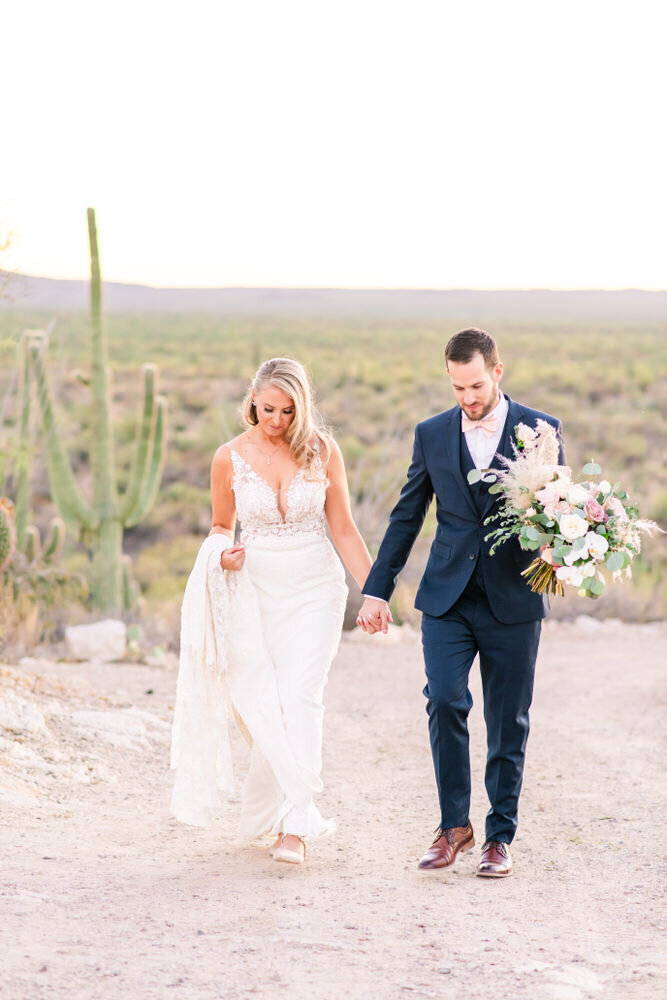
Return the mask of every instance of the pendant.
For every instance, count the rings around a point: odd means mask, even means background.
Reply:
[[[267,465],[270,465],[271,463],[270,458],[271,457],[267,455],[266,459]]]

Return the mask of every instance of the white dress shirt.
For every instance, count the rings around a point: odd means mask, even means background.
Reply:
[[[479,427],[472,428],[464,432],[467,446],[476,468],[485,469],[489,467],[493,458],[497,451],[501,440],[508,411],[508,405],[506,397],[500,391],[500,398],[495,408],[491,411],[497,418],[497,428],[493,435],[489,435]]]

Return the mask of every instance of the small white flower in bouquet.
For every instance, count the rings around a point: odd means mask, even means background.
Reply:
[[[559,445],[555,429],[546,421],[538,420],[536,429],[519,423],[515,429],[516,446],[514,459],[501,458],[505,467],[501,470],[472,470],[468,476],[470,482],[494,480],[488,492],[504,495],[500,509],[486,519],[485,524],[497,523],[497,527],[485,537],[493,540],[490,554],[510,538],[517,537],[522,549],[540,551],[523,575],[534,592],[564,595],[564,584],[575,586],[580,595],[597,599],[605,590],[604,568],[616,579],[624,572],[631,576],[630,564],[641,548],[641,532],[662,531],[655,522],[639,518],[639,510],[617,483],[614,487],[606,480],[573,482],[570,468],[558,465]],[[596,463],[590,462],[581,469],[584,476],[598,476],[602,470]]]

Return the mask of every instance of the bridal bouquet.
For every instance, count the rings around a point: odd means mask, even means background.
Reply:
[[[498,526],[485,537],[493,540],[490,555],[509,538],[517,537],[522,549],[540,551],[523,575],[534,592],[564,595],[563,584],[577,586],[579,595],[598,598],[605,589],[604,568],[616,579],[624,571],[629,577],[631,560],[640,552],[640,533],[660,530],[655,522],[640,519],[637,506],[633,504],[625,491],[605,480],[573,482],[570,468],[558,464],[559,445],[555,429],[546,421],[538,420],[536,429],[519,423],[515,429],[515,458],[502,460],[505,466],[502,470],[473,470],[467,475],[470,482],[492,482],[488,492],[504,495],[500,510],[486,519],[485,524],[496,522]],[[600,466],[591,461],[581,469],[584,477],[600,476]]]

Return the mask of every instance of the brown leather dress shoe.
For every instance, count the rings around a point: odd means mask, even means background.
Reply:
[[[418,866],[421,869],[430,870],[444,868],[452,865],[458,852],[470,850],[474,845],[474,838],[472,826],[469,822],[467,826],[444,829],[440,828],[436,831],[436,839],[421,859]]]
[[[512,861],[510,849],[508,844],[496,841],[488,841],[483,845],[481,860],[477,869],[477,876],[500,878],[512,875]]]

